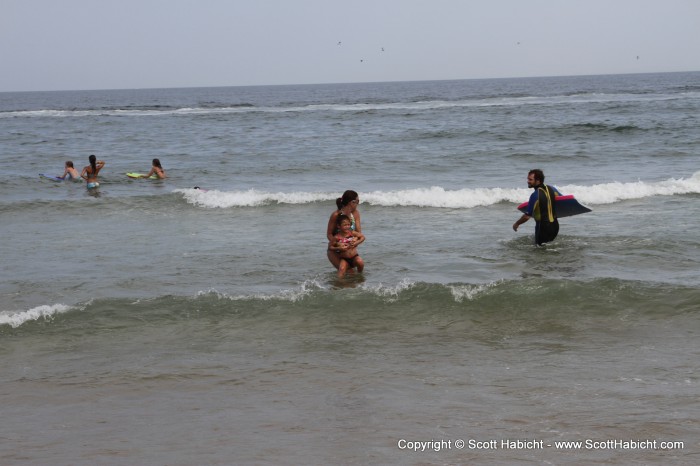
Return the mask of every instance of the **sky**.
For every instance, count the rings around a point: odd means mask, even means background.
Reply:
[[[687,71],[700,71],[700,0],[121,0],[0,0],[0,92],[19,91],[114,89],[304,84],[612,74]]]

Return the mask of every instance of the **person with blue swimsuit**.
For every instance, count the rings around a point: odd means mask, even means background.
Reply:
[[[105,164],[105,162],[101,160],[96,160],[96,155],[89,155],[89,161],[90,165],[86,166],[83,170],[80,176],[87,181],[87,189],[94,189],[99,187],[99,184],[97,176],[99,172]]]
[[[529,188],[535,189],[530,197],[526,211],[513,225],[513,230],[517,231],[519,226],[534,217],[536,222],[535,233],[535,244],[539,246],[545,243],[553,241],[557,236],[559,229],[559,224],[556,215],[555,198],[562,195],[555,187],[544,184],[545,175],[541,169],[533,169],[528,174],[527,182]]]

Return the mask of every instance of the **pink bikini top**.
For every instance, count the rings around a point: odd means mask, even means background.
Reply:
[[[340,243],[351,243],[354,239],[353,235],[345,237],[339,238],[341,237],[336,237]]]

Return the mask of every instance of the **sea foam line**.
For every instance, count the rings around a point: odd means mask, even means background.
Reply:
[[[361,202],[366,204],[387,207],[420,207],[466,209],[506,202],[518,204],[527,200],[532,191],[526,188],[466,188],[455,190],[450,190],[437,186],[426,188],[418,188],[390,191],[360,192]],[[595,205],[609,204],[626,200],[647,198],[657,196],[668,196],[700,193],[700,172],[696,172],[690,178],[672,179],[656,182],[613,182],[588,186],[580,185],[557,185],[558,189],[564,194],[573,194],[582,204]],[[333,201],[338,197],[338,193],[320,192],[268,192],[252,189],[245,191],[232,191],[181,189],[175,191],[182,194],[187,203],[206,208],[256,207],[275,204],[304,204]]]
[[[486,284],[479,284],[473,285],[469,284],[451,285],[447,285],[447,287],[456,302],[460,303],[465,300],[469,301],[473,301],[495,288],[504,283],[503,279]]]
[[[530,105],[547,105],[647,101],[700,98],[700,92],[687,92],[680,94],[627,94],[583,93],[567,95],[537,96],[533,95],[513,96],[490,96],[452,100],[434,99],[406,102],[360,102],[319,104],[284,106],[263,106],[257,107],[251,104],[215,107],[192,107],[145,109],[116,108],[112,109],[52,109],[20,110],[0,112],[0,118],[28,117],[33,118],[53,118],[111,116],[160,116],[230,114],[258,112],[264,113],[336,112],[397,111],[422,111],[452,108],[487,107],[504,107]]]
[[[309,279],[300,284],[298,288],[292,289],[284,289],[274,292],[231,295],[214,289],[204,290],[197,292],[194,297],[196,298],[205,297],[214,297],[219,300],[240,301],[284,301],[294,303],[299,302],[317,293],[326,293],[338,291],[331,286],[319,279]],[[416,286],[416,283],[406,278],[393,285],[380,283],[370,285],[364,284],[357,285],[357,289],[380,298],[386,299],[390,302],[396,301],[402,293],[410,290]]]
[[[245,191],[228,191],[192,189],[179,189],[174,192],[181,193],[187,202],[196,206],[211,208],[250,207],[255,207],[274,204],[303,204],[326,201],[337,198],[338,194],[315,192],[294,192],[290,193],[276,192],[276,193],[260,191],[254,189],[250,189]]]
[[[0,311],[0,325],[9,325],[13,328],[16,328],[29,321],[34,321],[43,318],[48,319],[53,317],[56,315],[69,311],[72,307],[62,304],[55,304],[53,305],[43,305],[24,311]]]
[[[595,205],[608,204],[626,200],[648,198],[646,197],[680,195],[700,193],[700,170],[688,178],[675,179],[673,178],[658,182],[647,182],[641,181],[624,183],[616,182],[594,185],[589,187],[577,185],[562,186],[563,190],[574,194],[579,201],[585,204]]]
[[[286,301],[294,303],[302,300],[317,291],[323,291],[328,289],[319,280],[307,280],[300,284],[299,289],[285,289],[269,293],[260,293],[231,295],[212,289],[200,291],[195,294],[195,298],[213,296],[220,300],[241,301],[259,300],[260,301]]]

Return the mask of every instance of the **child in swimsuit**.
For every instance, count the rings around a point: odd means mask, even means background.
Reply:
[[[72,161],[65,161],[65,170],[63,175],[58,177],[59,178],[66,180],[66,179],[76,181],[80,181],[81,179],[80,175],[76,169],[75,169]]]
[[[352,230],[352,222],[348,216],[342,214],[338,216],[337,222],[338,232],[334,237],[334,241],[330,246],[331,249],[335,249],[339,254],[341,259],[338,269],[338,277],[343,278],[347,271],[357,268],[358,273],[362,272],[364,268],[364,262],[358,253],[357,248],[365,239],[363,234]]]

